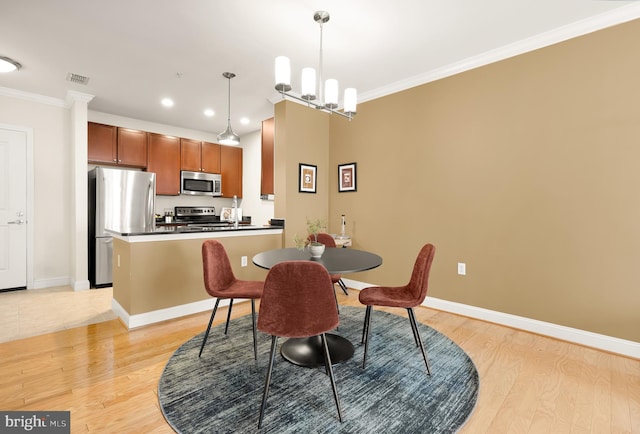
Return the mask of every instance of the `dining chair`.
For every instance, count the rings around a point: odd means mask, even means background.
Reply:
[[[334,238],[330,234],[326,233],[317,233],[317,242],[322,244],[329,248],[336,248],[336,244]],[[348,290],[345,283],[343,281],[340,274],[332,274],[331,277],[333,285],[337,283],[345,294],[348,295]],[[312,236],[314,235],[309,235],[308,239],[311,241],[316,239]]]
[[[269,391],[277,344],[278,337],[303,338],[320,335],[324,352],[325,370],[329,376],[340,422],[342,422],[342,413],[325,332],[329,331],[337,327],[339,323],[338,311],[333,296],[333,284],[325,267],[318,263],[307,261],[286,261],[275,265],[270,270],[265,281],[258,319],[258,329],[272,336],[269,364],[265,382],[258,427],[261,427]]]
[[[258,281],[240,280],[235,277],[228,256],[224,247],[219,241],[210,239],[203,242],[202,247],[202,254],[205,289],[211,296],[217,298],[200,348],[199,357],[201,356],[211,328],[219,303],[221,299],[229,299],[229,305],[224,333],[227,334],[234,298],[251,299],[254,357],[257,361],[257,349],[255,307],[255,300],[261,298],[265,282]]]
[[[413,308],[420,305],[424,300],[427,293],[430,268],[435,254],[435,247],[431,244],[426,244],[421,249],[416,259],[409,283],[403,286],[393,287],[376,286],[362,289],[359,294],[359,301],[366,306],[365,316],[362,339],[364,346],[363,370],[365,368],[369,343],[371,316],[372,306],[398,307],[407,309],[408,315],[416,346],[420,347],[428,375],[432,374],[430,366],[422,339],[421,339]]]

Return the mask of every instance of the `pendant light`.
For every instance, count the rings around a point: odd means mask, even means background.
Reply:
[[[231,79],[235,77],[235,74],[230,72],[224,72],[223,77],[227,78],[229,82],[228,85],[228,121],[227,128],[221,133],[217,135],[217,140],[220,144],[227,145],[240,145],[240,139],[238,135],[233,132],[230,121],[230,104],[231,100],[230,93],[230,83]]]
[[[330,17],[329,13],[325,11],[318,11],[314,13],[314,21],[319,24],[320,31],[319,69],[317,78],[315,68],[306,67],[302,69],[302,79],[300,96],[291,93],[291,71],[289,58],[279,55],[275,60],[275,89],[283,95],[295,100],[301,101],[314,108],[345,117],[352,120],[356,113],[357,97],[357,92],[355,88],[346,88],[344,94],[343,111],[337,111],[339,90],[337,80],[329,79],[322,83],[323,77],[323,25],[329,21]]]

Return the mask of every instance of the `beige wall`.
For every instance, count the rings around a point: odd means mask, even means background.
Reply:
[[[335,172],[338,164],[357,161],[358,192],[337,194],[337,180],[331,176],[329,209],[333,231],[338,231],[340,214],[347,214],[348,232],[355,236],[355,247],[378,252],[385,259],[382,268],[352,276],[362,281],[393,285],[406,283],[417,252],[423,243],[433,242],[437,249],[430,284],[430,296],[640,342],[640,152],[640,60],[630,42],[640,40],[640,21],[631,22],[359,105],[357,118],[350,123],[339,118],[331,119],[330,172]],[[456,262],[467,263],[467,276],[456,275]]]
[[[70,260],[71,248],[70,223],[73,216],[71,193],[72,162],[70,131],[70,117],[69,110],[60,104],[49,103],[49,99],[44,98],[44,102],[34,102],[19,98],[0,95],[0,124],[33,129],[33,169],[34,209],[32,215],[27,216],[29,224],[33,225],[34,246],[30,254],[33,260],[33,288],[39,288],[70,284]]]
[[[286,248],[294,246],[293,239],[296,234],[306,238],[306,219],[328,218],[329,190],[329,181],[332,171],[329,162],[329,114],[314,111],[313,116],[308,116],[309,108],[287,101],[276,103],[275,110],[274,190],[275,196],[274,217],[286,217],[284,236]],[[299,180],[298,175],[300,163],[308,164],[317,166],[317,193],[298,193]]]

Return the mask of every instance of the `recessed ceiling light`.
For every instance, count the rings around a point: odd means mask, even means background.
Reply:
[[[204,115],[208,117],[213,117],[215,114],[214,110],[210,109],[205,109],[204,111]]]
[[[10,58],[2,56],[0,56],[0,73],[3,73],[15,71],[20,69],[21,68],[21,64],[14,60]]]
[[[171,107],[174,105],[174,101],[172,99],[168,98],[163,98],[161,101],[162,105],[166,107]]]
[[[240,123],[244,125],[245,125],[249,124],[250,120],[248,118],[244,117],[240,119]]]

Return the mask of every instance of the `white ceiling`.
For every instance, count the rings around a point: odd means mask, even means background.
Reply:
[[[231,123],[239,135],[258,130],[261,121],[273,115],[273,102],[281,98],[274,89],[274,58],[278,55],[290,56],[294,91],[299,88],[299,70],[305,66],[317,67],[319,51],[319,26],[313,20],[313,12],[326,9],[332,17],[324,27],[324,76],[338,79],[341,87],[356,87],[361,102],[492,61],[600,28],[640,17],[640,2],[607,0],[265,0],[0,0],[0,56],[12,57],[24,66],[19,72],[0,75],[0,93],[20,91],[64,100],[69,90],[95,95],[88,107],[92,110],[217,134],[225,128],[227,115],[227,80],[221,76],[226,70],[238,75],[231,82]],[[65,80],[69,72],[90,78],[87,86]],[[176,104],[171,110],[160,106],[161,97],[171,96]],[[202,112],[207,106],[215,109],[216,117],[206,118]],[[240,125],[241,116],[251,119],[249,125]]]

